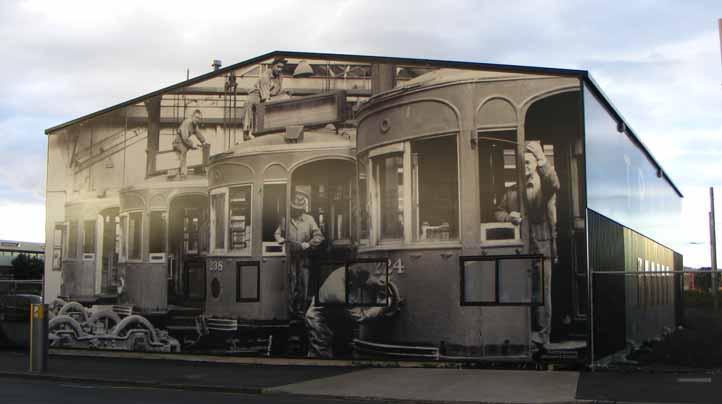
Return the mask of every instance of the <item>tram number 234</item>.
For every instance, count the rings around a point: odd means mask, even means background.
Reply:
[[[211,272],[223,272],[223,261],[217,260],[212,260],[208,262],[208,271]]]
[[[394,261],[393,262],[390,258],[388,261],[389,268],[389,274],[393,273],[394,269],[398,274],[404,274],[405,272],[405,267],[401,258],[399,258]]]

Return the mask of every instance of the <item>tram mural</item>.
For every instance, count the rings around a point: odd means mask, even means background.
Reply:
[[[49,247],[60,259],[50,261],[46,276],[46,299],[54,302],[49,336],[53,347],[61,347],[299,357],[431,360],[534,360],[553,353],[579,358],[585,355],[587,343],[587,302],[583,119],[580,79],[572,76],[360,60],[275,57],[227,68],[49,131],[48,220]]]

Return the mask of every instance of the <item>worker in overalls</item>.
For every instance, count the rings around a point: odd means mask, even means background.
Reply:
[[[187,174],[187,152],[192,149],[197,149],[197,147],[192,140],[190,136],[194,136],[200,141],[201,145],[206,145],[207,143],[200,130],[200,124],[202,117],[200,110],[196,109],[189,118],[185,118],[181,123],[176,132],[176,135],[173,142],[173,151],[177,154],[179,161],[179,174],[181,179],[185,178]]]

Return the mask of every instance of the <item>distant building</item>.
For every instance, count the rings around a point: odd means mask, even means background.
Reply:
[[[25,242],[4,240],[0,240],[0,279],[8,277],[9,272],[12,268],[12,262],[19,254],[25,254],[31,257],[35,257],[40,259],[44,259],[44,243]]]

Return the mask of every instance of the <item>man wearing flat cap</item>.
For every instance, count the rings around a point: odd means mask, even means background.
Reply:
[[[324,241],[324,237],[313,217],[305,213],[305,208],[309,197],[301,192],[297,192],[291,202],[291,219],[281,224],[276,230],[274,236],[277,242],[285,244],[288,258],[288,306],[291,317],[302,318],[310,302],[309,290],[310,266],[309,250],[319,246]]]
[[[281,94],[282,86],[282,71],[288,61],[281,57],[277,57],[272,60],[271,68],[263,72],[258,80],[249,91],[245,106],[243,123],[244,139],[247,140],[252,138],[252,134],[255,130],[254,113],[255,109],[258,104],[263,103]]]

